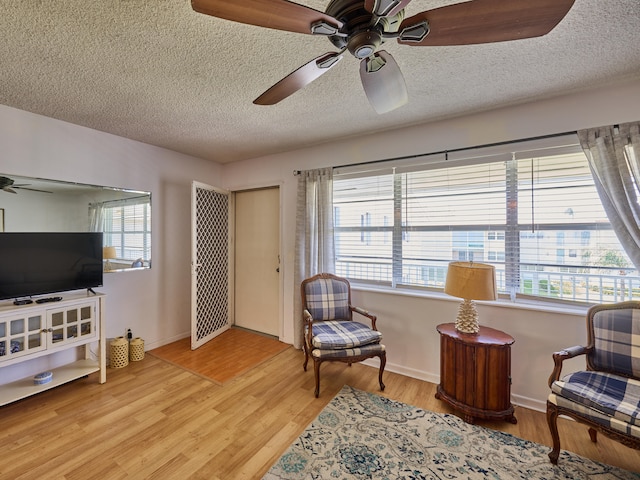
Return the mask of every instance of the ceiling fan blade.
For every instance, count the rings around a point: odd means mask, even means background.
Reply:
[[[375,15],[380,16],[392,16],[396,15],[399,11],[406,7],[412,0],[365,0],[365,9],[369,12]]]
[[[565,16],[576,0],[474,0],[425,11],[404,20],[400,27],[399,43],[416,46],[444,46],[477,44],[498,42],[537,37],[549,33]],[[410,32],[412,27],[416,28],[426,21],[430,32],[423,38],[412,38]]]
[[[389,112],[407,103],[408,97],[405,81],[403,76],[397,64],[391,55],[387,52],[382,50],[369,57],[362,60],[360,64],[360,73],[361,79],[365,92],[370,103],[378,114]]]
[[[192,8],[197,12],[236,22],[269,28],[307,34],[314,34],[333,35],[342,27],[342,23],[329,15],[299,4],[285,0],[245,0],[241,1],[225,0],[191,0]]]
[[[314,59],[296,70],[275,84],[257,98],[252,103],[259,105],[274,105],[307,85],[331,69],[342,57],[342,52],[329,52]]]
[[[25,186],[22,186],[14,185],[14,189],[15,188],[23,190],[27,190],[36,192],[52,194],[54,192],[42,190],[39,189],[29,188]]]

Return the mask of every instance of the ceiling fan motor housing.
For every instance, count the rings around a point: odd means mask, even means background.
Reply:
[[[384,41],[383,35],[388,28],[399,25],[404,17],[404,9],[392,18],[385,17],[375,18],[370,12],[365,9],[363,0],[332,0],[328,6],[325,13],[337,19],[343,23],[342,35],[329,36],[330,41],[338,48],[342,50],[346,48],[358,59],[365,59],[374,53]]]

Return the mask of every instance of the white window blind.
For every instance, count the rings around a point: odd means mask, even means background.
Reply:
[[[336,260],[343,258],[349,260],[341,264],[342,274],[354,279],[373,282],[390,283],[392,271],[392,255],[394,228],[394,176],[391,172],[378,175],[374,175],[351,179],[347,178],[334,183],[334,204],[335,224],[339,226],[335,234]]]
[[[140,202],[131,199],[126,201],[106,202],[103,206],[103,230],[105,244],[116,247],[118,259],[135,261],[139,259],[150,261],[151,237],[151,210],[149,201]]]
[[[586,159],[579,146],[561,138],[546,146],[534,143],[508,145],[449,156],[449,161],[433,161],[383,164],[358,172],[357,168],[337,169],[334,175],[334,192],[336,271],[352,280],[399,287],[443,288],[448,263],[453,260],[474,261],[493,264],[496,268],[499,293],[512,297],[534,297],[579,302],[598,302],[640,298],[640,285],[637,272],[620,246],[600,203]]]

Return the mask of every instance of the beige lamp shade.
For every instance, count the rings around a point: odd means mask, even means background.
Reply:
[[[116,247],[110,246],[105,246],[107,247],[103,247],[103,259],[115,259],[116,257]]]
[[[448,267],[445,286],[445,293],[459,298],[475,300],[496,300],[497,294],[494,266],[482,263],[466,262],[451,262]]]
[[[444,293],[464,299],[459,308],[455,326],[457,330],[463,333],[475,334],[479,332],[478,314],[473,300],[494,300],[498,297],[495,278],[495,269],[492,265],[470,262],[451,262],[448,267]]]

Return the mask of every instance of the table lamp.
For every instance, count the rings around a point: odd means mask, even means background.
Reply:
[[[116,247],[112,246],[106,246],[104,247],[103,248],[103,257],[106,261],[104,265],[104,271],[108,271],[112,270],[112,265],[111,267],[110,259],[115,259],[116,257]]]
[[[444,292],[448,294],[463,299],[458,311],[455,327],[458,332],[475,334],[479,332],[478,314],[473,300],[496,300],[497,294],[494,266],[482,263],[466,262],[451,262],[448,267]]]

